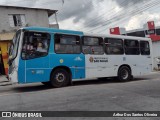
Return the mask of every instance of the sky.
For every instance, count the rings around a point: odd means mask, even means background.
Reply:
[[[66,29],[77,30],[86,32],[90,33],[101,33],[105,34],[105,33],[109,34],[109,28],[118,27],[126,28],[126,30],[138,29],[143,27],[144,24],[148,21],[155,21],[156,26],[160,26],[160,4],[159,0],[0,0],[0,4],[3,5],[23,6],[28,7],[34,7],[43,8],[54,9],[58,10],[57,17],[59,24],[60,28],[62,29]],[[55,19],[53,15],[49,20],[50,22],[51,23],[55,23]]]

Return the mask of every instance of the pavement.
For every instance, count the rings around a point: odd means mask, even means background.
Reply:
[[[5,86],[12,85],[12,82],[7,79],[5,75],[0,75],[0,86]],[[160,71],[154,71],[149,74],[153,74],[160,73]]]
[[[114,78],[112,79],[93,80],[81,81],[74,82],[72,86],[65,87],[61,88],[52,88],[44,85],[40,83],[24,84],[20,84],[4,86],[0,86],[0,111],[85,111],[143,111],[160,111],[160,95],[159,93],[160,89],[159,84],[160,86],[160,72],[152,72],[151,74],[144,76],[137,77],[133,80],[128,82],[120,82],[114,81]],[[101,118],[104,120],[159,120],[160,118],[130,118],[115,118]],[[64,120],[79,120],[83,119],[84,120],[88,120],[89,118],[82,117],[80,118],[64,118]],[[7,83],[5,77],[0,76],[0,83]],[[63,118],[49,118],[52,120],[63,120]],[[96,120],[100,118],[92,118],[92,120]],[[4,82],[1,82],[3,78]],[[23,118],[18,118],[20,120]],[[40,120],[42,119],[36,118]],[[13,119],[14,120],[17,118]]]
[[[12,83],[7,79],[5,75],[0,75],[0,86],[5,86],[12,85]]]
[[[5,75],[0,75],[0,86],[8,86],[13,85],[12,82],[7,79]],[[149,74],[150,75],[160,73],[160,71],[154,71]]]

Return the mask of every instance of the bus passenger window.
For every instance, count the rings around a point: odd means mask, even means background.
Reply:
[[[85,36],[81,39],[83,40],[82,51],[84,54],[95,54],[100,55],[104,54],[103,45],[103,39],[99,37],[91,37]]]
[[[54,39],[55,37],[55,42],[54,49],[55,47],[55,52],[59,54],[77,54],[81,53],[80,46],[80,37],[78,36],[72,35],[56,34],[55,33]]]
[[[113,55],[119,55],[124,54],[123,46],[123,42],[122,39],[110,38],[105,38],[105,50],[106,54]]]
[[[139,46],[139,42],[136,40],[124,40],[125,54],[128,55],[139,55],[140,53]]]
[[[150,49],[149,42],[147,41],[140,41],[140,47],[141,55],[150,55]]]
[[[42,57],[46,56],[48,53],[49,46],[50,40],[50,35],[46,33],[32,32],[25,32],[24,37],[22,49],[22,59],[31,59],[35,58]]]

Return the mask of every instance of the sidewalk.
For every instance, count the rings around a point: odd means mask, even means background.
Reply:
[[[160,71],[154,70],[150,73],[152,74],[156,73],[160,73]]]
[[[5,77],[7,76],[1,75],[0,76],[0,86],[5,86],[12,85],[12,83]]]

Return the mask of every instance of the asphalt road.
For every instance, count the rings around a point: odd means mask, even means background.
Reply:
[[[72,86],[61,88],[50,88],[45,86],[40,83],[23,85],[0,86],[0,111],[58,111],[160,111],[160,72],[158,73],[153,73],[150,75],[145,76],[137,77],[132,81],[123,83],[119,83],[112,79],[94,80],[74,82],[74,85]],[[134,119],[132,118],[114,118],[115,120]],[[150,120],[155,119],[153,120],[157,120],[160,118],[145,118]],[[103,118],[106,120],[113,118]],[[73,117],[68,120],[74,119]],[[143,117],[142,120],[146,120]],[[86,117],[82,119],[87,119]],[[142,118],[138,118],[138,120],[140,119]],[[61,118],[56,118],[59,119]]]

